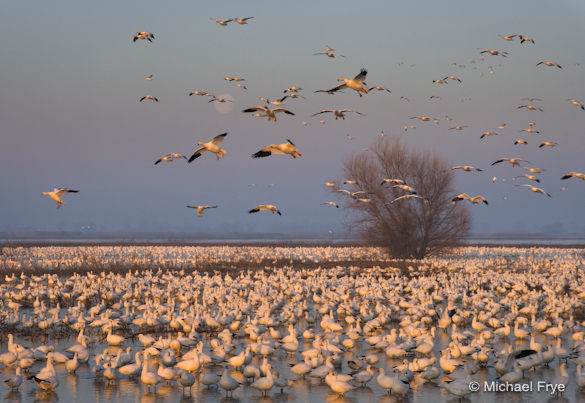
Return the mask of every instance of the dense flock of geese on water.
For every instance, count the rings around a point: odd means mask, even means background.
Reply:
[[[285,95],[271,101],[263,96],[257,98],[262,104],[247,107],[241,111],[252,116],[277,122],[279,115],[295,116],[294,112],[283,106],[297,101],[289,101],[307,98],[299,92],[303,89],[298,86],[290,86],[283,90],[279,88],[279,93]],[[312,92],[332,95],[347,91],[357,93],[360,98],[372,92],[378,92],[392,96],[392,90],[380,85],[366,85],[367,70],[363,68],[352,78],[340,77],[336,80],[341,84],[328,88],[315,90]],[[195,150],[189,155],[174,152],[163,155],[155,160],[154,165],[183,159],[190,163],[205,154],[214,154],[218,160],[226,155],[226,149],[221,147],[228,133],[222,133],[207,141],[199,141]],[[252,154],[252,158],[262,158],[277,154],[288,155],[296,159],[302,156],[291,139],[286,139],[285,143],[267,145]],[[546,170],[541,168],[522,166],[526,172],[513,177],[513,179],[522,178],[530,182],[514,185],[552,198],[552,194],[540,187],[540,180],[537,175]],[[424,195],[417,194],[416,190],[405,184],[403,178],[385,178],[397,187],[401,186],[402,194],[394,195],[391,204],[400,201],[424,200]],[[368,203],[373,201],[359,184],[349,178],[343,183],[352,185],[353,189],[342,189],[340,184],[332,182],[336,190],[347,194],[359,202]],[[364,116],[362,112],[351,108],[337,109],[327,108],[313,114],[309,117],[332,114],[335,118],[344,120],[348,113]],[[79,192],[66,186],[42,193],[56,202],[58,208],[66,204],[62,197],[69,193]],[[518,99],[525,104],[516,106],[516,110],[524,110],[530,112],[545,112],[538,104],[543,99],[532,97]],[[478,48],[478,55],[483,62],[486,58],[507,59],[510,55],[508,51],[485,48]],[[538,46],[533,38],[520,34],[497,35],[506,42],[519,42],[521,46]],[[208,103],[231,103],[232,99],[218,97],[207,91],[199,89],[188,92],[188,96],[208,98]],[[471,196],[466,193],[453,195],[452,203],[466,200],[474,205],[489,204],[487,198],[482,195]],[[233,23],[246,26],[254,16],[242,18],[213,19],[223,30]],[[513,167],[519,167],[532,162],[519,157],[501,157],[492,162],[492,166],[502,163],[508,163]],[[432,79],[432,85],[464,85],[463,80],[455,75],[448,75],[443,78]],[[225,76],[224,80],[243,90],[249,90],[245,77]],[[152,32],[138,31],[133,35],[133,42],[142,41],[153,43],[156,38]],[[270,204],[262,204],[248,210],[249,214],[267,210],[275,214],[282,215],[278,207]],[[480,140],[499,135],[506,129],[506,123],[500,123],[496,129],[485,131],[479,135]],[[533,65],[535,69],[550,68],[564,70],[560,64],[549,60],[539,60]],[[323,55],[329,58],[347,57],[327,45],[323,51],[313,52],[314,56]],[[205,210],[219,208],[217,204],[211,205],[188,205],[185,207],[197,210],[197,217],[203,217]],[[535,122],[529,121],[526,127],[517,132],[533,135],[540,134]],[[409,118],[425,122],[434,122],[437,126],[442,119],[431,116],[416,115]],[[585,180],[585,174],[581,172],[571,171],[560,176],[562,180],[573,178]],[[539,149],[557,147],[559,143],[549,140],[541,140],[538,146]],[[451,168],[467,172],[480,172],[484,169],[466,165]],[[566,99],[567,103],[585,111],[585,106],[577,99]],[[159,103],[158,97],[148,94],[139,98],[139,102],[148,101]],[[512,140],[514,146],[527,146],[530,141],[520,138]],[[470,126],[458,123],[448,129],[462,132]],[[319,204],[326,206],[339,207],[338,203],[327,201]],[[405,124],[402,129],[407,130],[416,128],[413,124]],[[464,68],[464,64],[453,62],[450,67]],[[455,120],[447,115],[444,119],[449,122]],[[440,99],[439,95],[431,95],[430,99]],[[151,74],[145,78],[150,81],[155,77]],[[409,101],[408,97],[400,96],[400,100]],[[494,67],[490,66],[490,74],[494,73]],[[472,60],[470,64],[476,65],[476,60]],[[493,176],[492,183],[499,177]],[[360,197],[354,196],[357,191]]]
[[[12,261],[11,274],[4,275],[0,287],[0,327],[8,342],[0,354],[3,371],[5,388],[18,389],[30,381],[49,394],[58,389],[65,372],[84,371],[97,381],[114,385],[126,378],[156,395],[158,386],[167,384],[188,396],[193,388],[214,388],[236,398],[294,393],[297,384],[328,388],[328,395],[350,396],[367,390],[407,399],[424,390],[448,400],[479,397],[468,385],[482,379],[512,384],[545,380],[558,386],[555,395],[583,398],[579,389],[585,386],[585,282],[582,275],[585,259],[581,249],[467,247],[453,251],[451,255],[414,261],[407,268],[354,266],[310,269],[295,267],[293,256],[320,261],[347,257],[350,248],[289,248],[290,266],[250,269],[202,272],[183,269],[77,272],[72,275],[36,274],[29,263],[62,254],[78,260],[85,252],[83,248],[7,248],[2,249],[3,268]],[[199,249],[199,260],[237,257],[238,250],[213,247],[171,249],[165,258],[165,247],[136,247],[144,253],[128,256],[129,261],[145,255],[152,263]],[[54,341],[51,336],[42,340],[39,334],[75,337],[76,342],[61,348],[40,341]],[[273,258],[268,247],[249,248],[243,254],[262,262],[262,257]],[[103,246],[106,260],[111,249]],[[288,256],[282,249],[274,256]],[[369,248],[375,258],[379,251]]]

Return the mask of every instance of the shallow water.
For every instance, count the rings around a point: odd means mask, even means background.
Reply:
[[[219,366],[211,366],[199,372],[190,397],[188,391],[184,395],[181,385],[174,382],[169,385],[159,385],[155,392],[149,392],[139,379],[130,379],[120,373],[117,381],[110,383],[94,376],[90,369],[95,353],[100,353],[107,347],[114,353],[119,349],[95,343],[91,348],[90,364],[82,364],[75,374],[67,374],[63,363],[56,365],[60,384],[55,392],[46,392],[39,389],[32,380],[25,380],[18,391],[11,391],[4,382],[0,382],[0,401],[5,402],[55,401],[68,402],[157,402],[161,401],[178,402],[331,402],[372,403],[408,401],[419,402],[455,402],[460,400],[432,383],[422,383],[416,380],[411,383],[411,391],[406,398],[389,395],[378,385],[374,377],[365,388],[359,387],[342,397],[337,396],[326,384],[320,384],[316,378],[300,379],[289,371],[289,366],[298,362],[298,356],[286,356],[281,353],[272,355],[270,361],[273,368],[289,379],[296,379],[291,387],[285,388],[283,394],[273,386],[267,397],[262,397],[261,392],[247,386],[241,386],[228,398],[222,389],[210,388],[199,383],[198,377],[208,371],[222,372]],[[560,398],[544,390],[538,391],[538,381],[550,382],[558,372],[558,360],[554,360],[550,367],[540,367],[534,372],[526,372],[526,379],[520,383],[532,383],[533,392],[495,392],[483,391],[469,395],[461,401],[478,402],[585,402],[585,391],[578,391],[575,382],[575,365],[569,361],[568,371],[570,382],[566,391]],[[43,337],[32,339],[28,337],[15,337],[15,342],[27,346],[46,344],[54,344],[57,351],[62,351],[77,342],[71,337],[57,339]],[[494,381],[497,375],[492,367],[481,368],[474,378],[483,386],[484,382]],[[403,360],[387,359],[383,351],[377,353],[380,359],[376,367],[385,367],[387,375],[394,366],[401,364]],[[437,352],[448,343],[447,335],[439,333],[435,341]],[[132,355],[143,348],[138,342],[126,340],[124,347],[132,346]],[[353,354],[346,351],[341,372],[350,373],[347,362]],[[14,373],[14,368],[5,368],[0,371],[0,379],[5,379]],[[46,364],[39,360],[30,371],[32,375]],[[244,377],[240,371],[233,370],[229,373],[236,379]],[[528,347],[528,342],[514,343],[514,348]],[[6,351],[6,338],[4,333],[0,351]],[[256,355],[252,362],[259,365],[261,361]],[[536,340],[542,342],[547,339],[542,336]],[[310,348],[311,343],[305,343],[305,348]],[[496,344],[503,347],[507,341]]]

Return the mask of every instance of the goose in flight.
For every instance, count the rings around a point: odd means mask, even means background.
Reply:
[[[388,178],[384,178],[380,185],[384,185],[386,183],[403,184],[405,184],[405,181],[401,179]]]
[[[225,20],[215,19],[215,23],[216,21],[219,25],[223,26],[227,26],[229,22],[233,21],[234,20],[230,18],[230,19]]]
[[[154,165],[156,165],[163,161],[167,162],[171,162],[175,160],[175,159],[182,158],[187,159],[184,155],[175,153],[170,153],[160,158],[156,161],[155,161]]]
[[[334,187],[336,186],[335,183],[336,182],[324,182],[324,185],[327,187]]]
[[[552,147],[554,147],[559,144],[558,143],[549,141],[543,141],[539,146],[539,148],[541,148],[545,146]]]
[[[487,136],[498,135],[499,135],[498,133],[494,132],[487,131],[487,132],[482,133],[480,137],[480,139],[481,139]]]
[[[572,177],[575,177],[580,179],[585,180],[585,174],[572,171],[564,175],[561,179],[564,180],[568,179]]]
[[[345,189],[338,189],[335,191],[339,192],[344,193],[351,197],[352,198],[357,200],[358,199],[360,195],[362,195],[371,194],[369,193],[364,191],[360,191],[350,192],[349,190]]]
[[[526,108],[528,110],[537,110],[541,112],[543,112],[543,109],[538,107],[536,107],[532,105],[520,105],[522,106],[518,106],[517,109],[524,108]]]
[[[447,80],[448,79],[454,81],[458,81],[459,83],[463,82],[458,77],[454,76],[448,76],[443,79],[443,80]]]
[[[302,90],[302,88],[293,86],[291,87],[290,87],[284,90],[283,93],[295,92],[299,92],[297,91]]]
[[[154,37],[154,36],[139,34],[137,32],[137,34],[133,36],[133,42],[136,42],[138,39],[143,40],[147,40],[150,42],[152,42],[152,40]]]
[[[142,31],[138,31],[137,30],[136,35],[144,36],[153,39],[155,39],[155,35],[149,32]]]
[[[193,95],[204,96],[209,96],[213,97],[215,96],[207,92],[203,91],[196,90],[196,91],[191,92],[187,95],[191,96]]]
[[[153,100],[151,101],[159,102],[157,98],[153,96],[149,95],[146,95],[144,96],[138,101],[141,102],[146,99]]]
[[[553,67],[552,66],[556,67],[560,69],[562,69],[562,66],[554,62],[548,61],[541,61],[536,64],[536,66],[543,64],[549,67]]]
[[[228,133],[227,132],[216,136],[210,141],[206,143],[200,142],[197,143],[200,147],[196,149],[192,156],[188,159],[188,163],[190,163],[197,158],[207,151],[209,151],[215,154],[218,160],[225,155],[226,151],[225,149],[219,148],[222,142]]]
[[[357,92],[361,98],[362,96],[361,92],[368,94],[368,89],[364,83],[367,73],[367,69],[362,68],[359,74],[354,77],[353,79],[349,79],[344,77],[340,77],[337,81],[343,81],[343,84],[339,85],[328,90],[319,90],[314,92],[323,92],[332,93],[344,89],[348,88],[357,91]]]
[[[208,103],[216,101],[215,102],[225,103],[226,102],[232,102],[231,100],[224,98],[218,98],[214,96],[211,100],[208,101]]]
[[[526,145],[528,144],[527,141],[526,141],[522,139],[518,139],[514,141],[514,145]]]
[[[522,162],[526,162],[528,163],[530,162],[521,158],[500,158],[491,164],[492,166],[505,161],[505,162],[509,162],[512,166],[520,166],[521,161]]]
[[[536,176],[527,174],[523,174],[515,177],[516,178],[523,177],[529,180],[536,181],[534,182],[540,183],[540,181]]]
[[[327,113],[333,113],[335,117],[335,120],[338,120],[338,118],[343,118],[341,119],[345,120],[345,115],[343,115],[347,112],[353,112],[363,116],[366,116],[362,113],[351,109],[323,109],[321,111],[311,115],[312,117],[320,114]]]
[[[153,75],[151,74],[147,76],[146,79],[146,80],[151,81],[153,79]]]
[[[489,49],[485,49],[479,52],[481,53],[479,54],[488,53],[495,56],[500,55],[507,58],[508,52],[501,51]]]
[[[321,203],[321,205],[328,205],[332,206],[336,208],[340,208],[339,207],[335,202],[323,202],[325,203]]]
[[[531,173],[541,173],[545,170],[544,169],[536,168],[532,168],[524,167],[525,170]]]
[[[459,131],[464,130],[462,129],[469,127],[465,125],[457,125],[459,126],[455,126],[448,129],[451,130],[457,130]]]
[[[250,210],[249,209],[249,213],[256,213],[263,210],[271,211],[273,214],[276,213],[279,215],[282,215],[280,211],[278,210],[276,206],[272,205],[258,205],[258,206]]]
[[[428,121],[430,121],[432,118],[434,121],[434,118],[426,116],[414,116],[409,119],[418,119],[425,122]]]
[[[458,195],[452,199],[452,202],[455,203],[462,200],[467,200],[471,202],[472,204],[476,205],[482,202],[487,205],[488,205],[488,201],[483,197],[484,196],[478,195],[474,197],[473,198],[466,194],[467,193],[463,193]]]
[[[57,209],[59,209],[62,205],[66,205],[66,203],[61,199],[65,194],[70,193],[77,193],[80,191],[67,188],[53,188],[55,189],[51,192],[42,192],[41,194],[45,196],[48,196],[57,203]]]
[[[251,158],[258,158],[267,157],[273,154],[286,154],[290,155],[294,158],[302,157],[302,154],[297,151],[297,147],[291,140],[287,139],[287,143],[279,144],[272,144],[268,146],[253,154]]]
[[[410,194],[417,194],[417,193],[414,188],[411,187],[405,184],[395,184],[397,185],[393,185],[392,188],[398,188]]]
[[[407,194],[398,197],[392,200],[391,203],[392,204],[400,200],[416,198],[423,200],[424,200],[424,198],[416,194]]]
[[[528,187],[532,192],[544,194],[552,198],[552,196],[547,192],[540,188],[532,186],[533,185],[527,184],[522,184],[520,185],[516,185],[514,186]]]
[[[223,78],[225,79],[223,80],[230,81],[234,81],[238,82],[242,81],[246,81],[245,79],[238,77],[233,77],[227,76]]]
[[[374,86],[369,88],[368,87],[368,91],[376,90],[379,91],[387,91],[388,93],[392,93],[391,92],[388,88],[381,86]]]
[[[247,24],[247,20],[254,18],[255,17],[247,17],[240,19],[239,20],[236,16],[235,18],[231,19],[235,22],[241,25]]]
[[[521,129],[523,130],[519,130],[519,132],[524,132],[532,134],[534,133],[539,134],[540,132],[540,131],[533,129]]]
[[[347,57],[337,52],[329,51],[322,51],[324,52],[319,52],[312,54],[315,55],[326,55],[327,57],[334,58],[336,54],[344,58],[346,58]]]
[[[256,111],[262,112],[267,116],[269,121],[272,120],[277,121],[276,114],[282,112],[291,115],[295,115],[294,113],[288,110],[283,108],[279,108],[269,109],[268,107],[264,106],[253,106],[255,107],[248,108],[242,111],[243,113],[258,112]]]
[[[433,83],[440,84],[447,84],[446,78],[444,79],[440,79],[432,80]]]
[[[186,208],[196,209],[198,217],[202,217],[204,212],[204,210],[212,208],[218,208],[218,206],[217,205],[213,206],[207,205],[202,206],[202,205],[195,206],[187,205]]]
[[[509,35],[505,36],[501,35],[498,35],[498,36],[507,41],[513,41],[514,37],[518,36],[516,35]]]
[[[477,168],[473,166],[469,166],[465,165],[467,166],[455,166],[450,169],[453,170],[459,169],[468,172],[474,171],[478,171],[480,172],[484,170]]]
[[[573,105],[574,105],[581,108],[583,110],[585,110],[585,106],[578,101],[574,99],[569,99],[568,101]]]
[[[518,35],[518,36],[520,39],[520,43],[528,42],[535,43],[533,39],[529,37],[522,35]]]

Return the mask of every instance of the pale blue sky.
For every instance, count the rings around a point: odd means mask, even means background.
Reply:
[[[565,101],[571,97],[585,103],[584,4],[579,1],[478,1],[414,1],[373,1],[363,5],[346,1],[178,1],[26,2],[6,2],[0,15],[0,50],[3,58],[0,79],[0,230],[75,230],[88,223],[104,231],[163,231],[342,232],[348,219],[344,212],[319,204],[332,199],[322,182],[341,177],[341,159],[350,152],[363,150],[381,131],[398,134],[414,147],[435,149],[455,165],[472,164],[486,170],[480,173],[458,173],[457,188],[464,193],[485,195],[491,205],[472,208],[475,232],[542,231],[556,223],[569,232],[585,232],[582,210],[585,182],[578,179],[559,181],[568,170],[585,172],[585,112]],[[516,156],[530,160],[533,166],[547,169],[539,185],[553,195],[552,199],[512,185],[513,181],[491,183],[491,176],[509,179],[524,172],[505,165],[490,167],[497,158]],[[276,124],[241,113],[242,109],[259,104],[258,96],[276,99],[289,85],[301,86],[304,98],[284,102],[297,116],[281,116]],[[206,141],[224,131],[230,132],[224,143],[228,155],[219,162],[209,154],[188,165],[180,161],[152,166],[155,159],[169,152],[191,154],[197,141]],[[312,91],[334,86],[338,76],[352,77],[363,67],[368,69],[367,84],[388,86],[393,94],[374,92],[361,99],[352,91],[332,96]],[[297,160],[282,155],[254,161],[249,155],[266,145],[285,141],[292,138],[304,156]],[[186,96],[195,89],[234,96],[233,111],[222,115],[203,98]],[[354,108],[367,115],[335,121],[325,115],[326,125],[309,116],[323,108]],[[39,194],[56,186],[76,187],[81,193],[66,196],[67,205],[57,211],[52,200]],[[277,204],[284,216],[265,214],[248,215],[247,210],[262,202]],[[543,113],[517,109],[523,97],[539,97]],[[220,26],[211,19],[255,16],[247,25]],[[186,204],[219,204],[199,220]],[[504,41],[497,34],[523,34],[534,38],[536,44]],[[311,55],[329,45],[348,57],[335,59]],[[509,51],[509,58],[488,55],[482,62],[477,47]],[[137,29],[154,32],[154,43],[130,40]],[[242,90],[223,80],[224,75],[244,76],[248,90]],[[439,126],[408,119],[416,114],[441,118]],[[453,74],[464,82],[435,85],[432,80]],[[540,59],[561,63],[563,70],[535,65]],[[555,149],[538,149],[538,144],[546,139],[560,143]],[[532,120],[541,134],[518,133]],[[159,104],[137,101],[145,93],[159,97]],[[482,131],[500,131],[500,136],[479,140]],[[461,133],[447,130],[455,123],[470,126]],[[513,146],[515,138],[527,138],[529,146]],[[417,128],[403,132],[403,124],[414,124]],[[429,95],[440,95],[440,100],[429,100]],[[505,131],[495,129],[506,122]]]

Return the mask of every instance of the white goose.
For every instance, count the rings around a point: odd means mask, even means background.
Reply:
[[[202,217],[204,212],[204,210],[212,208],[218,208],[218,206],[217,205],[213,206],[209,205],[199,205],[195,206],[187,205],[186,208],[196,209],[198,217]]]
[[[358,114],[362,116],[366,116],[363,113],[356,111],[352,109],[323,109],[321,111],[311,115],[312,117],[320,114],[327,113],[333,113],[335,117],[335,120],[339,120],[337,119],[340,118],[345,121],[345,115],[343,115],[347,112],[352,112]]]
[[[200,142],[197,143],[200,147],[196,149],[192,156],[188,159],[188,163],[190,163],[194,160],[199,157],[204,153],[208,151],[216,154],[217,160],[218,160],[225,155],[226,151],[225,149],[219,148],[222,142],[228,133],[227,132],[216,136],[209,142],[206,143]]]
[[[268,211],[272,211],[273,214],[276,213],[279,215],[283,215],[281,213],[276,206],[272,205],[258,205],[258,206],[250,210],[249,209],[249,213],[256,213],[263,210]]]
[[[55,189],[51,192],[42,192],[41,194],[45,196],[48,196],[57,203],[57,209],[59,209],[62,205],[66,205],[66,203],[61,199],[65,194],[70,193],[77,193],[80,191],[67,188],[53,188]]]
[[[156,393],[156,385],[159,383],[164,382],[163,378],[157,374],[149,371],[148,368],[148,354],[145,350],[143,357],[143,363],[141,375],[141,382],[147,386],[149,393],[151,386],[155,386],[154,387]]]
[[[287,143],[279,144],[272,144],[265,147],[252,155],[252,158],[258,158],[267,157],[274,154],[286,154],[291,155],[292,158],[297,158],[303,155],[297,151],[297,147],[291,140],[287,139]]]
[[[366,94],[368,93],[368,88],[365,84],[364,80],[365,80],[367,74],[367,70],[362,68],[359,74],[354,77],[353,79],[349,79],[344,77],[340,77],[337,81],[343,81],[343,84],[339,85],[328,90],[319,90],[314,92],[326,92],[330,94],[337,91],[348,88],[352,89],[358,92],[359,96],[362,97],[362,92]]]
[[[245,109],[241,112],[247,113],[256,112],[263,112],[265,115],[259,114],[260,115],[254,114],[259,117],[266,116],[270,122],[270,120],[277,121],[276,114],[279,113],[283,113],[291,115],[295,115],[294,113],[284,108],[277,108],[271,109],[265,106],[256,106],[249,108]]]

